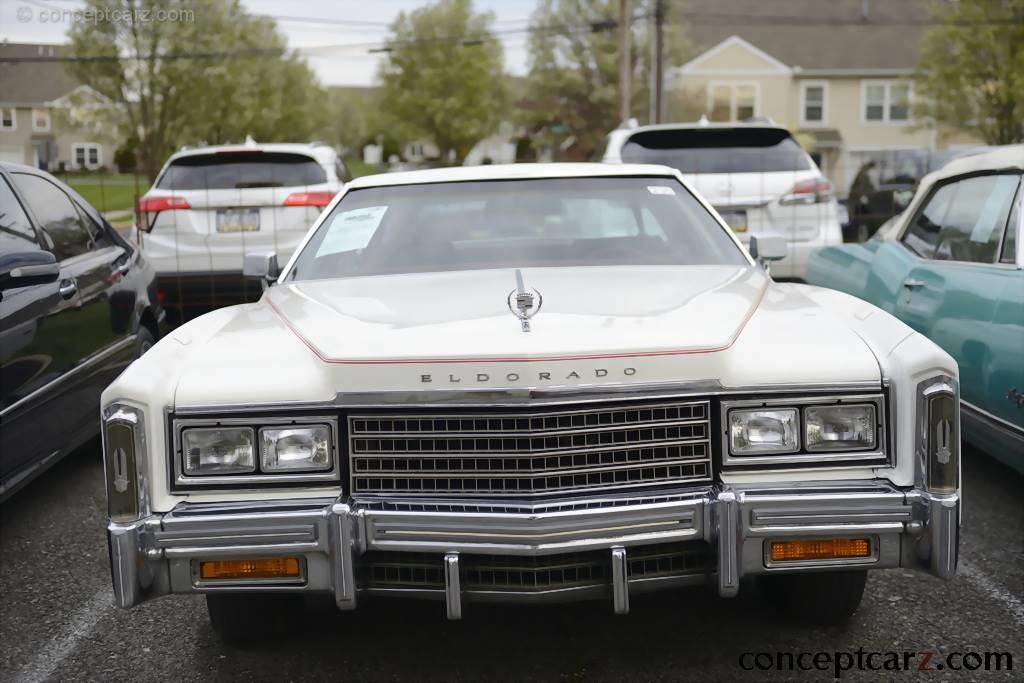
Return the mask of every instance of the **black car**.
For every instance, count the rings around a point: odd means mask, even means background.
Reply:
[[[986,151],[988,147],[975,147],[941,150],[892,150],[873,153],[860,167],[851,185],[847,202],[849,221],[843,225],[844,242],[863,242],[870,238],[885,221],[903,211],[913,196],[918,183],[925,175],[940,168],[953,159]]]
[[[163,313],[156,296],[155,275],[137,248],[109,225],[79,194],[52,176],[37,169],[12,163],[0,163],[0,400],[0,501],[71,451],[99,433],[99,394],[127,365],[152,345],[160,334]]]

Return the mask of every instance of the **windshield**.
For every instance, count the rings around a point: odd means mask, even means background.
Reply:
[[[156,183],[156,188],[173,190],[228,189],[272,187],[294,187],[327,183],[326,173],[316,160],[304,154],[251,151],[232,151],[228,152],[184,156],[172,161]]]
[[[808,156],[787,131],[773,128],[710,128],[706,129],[674,129],[643,131],[632,135],[622,148],[621,157],[624,163],[647,163],[667,165],[687,174],[736,173],[754,173],[807,170],[811,168]]]
[[[547,266],[748,264],[741,250],[702,205],[676,179],[661,177],[604,177],[468,182],[388,186],[353,190],[346,194],[321,225],[298,257],[289,279],[314,279],[385,274]]]

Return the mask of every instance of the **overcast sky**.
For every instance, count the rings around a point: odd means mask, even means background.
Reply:
[[[252,13],[273,16],[292,47],[307,55],[308,62],[325,85],[369,85],[373,83],[380,55],[368,52],[372,46],[381,42],[387,34],[386,26],[399,12],[427,4],[424,0],[306,0],[302,3],[267,0],[242,0],[242,4]],[[19,42],[62,43],[73,18],[69,11],[85,6],[78,0],[0,0],[0,41]],[[524,74],[526,67],[526,34],[517,31],[524,28],[538,0],[474,0],[477,10],[490,10],[496,15],[495,29],[505,33],[501,39],[505,49],[506,70],[514,74]]]

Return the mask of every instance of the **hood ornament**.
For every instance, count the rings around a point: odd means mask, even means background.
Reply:
[[[531,332],[530,320],[539,310],[543,301],[542,297],[538,291],[534,289],[528,290],[526,289],[521,271],[517,268],[515,272],[516,282],[516,288],[509,293],[507,301],[510,311],[520,320],[523,332]]]

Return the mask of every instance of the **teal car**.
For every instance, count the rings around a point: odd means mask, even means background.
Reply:
[[[848,244],[821,249],[810,257],[806,280],[810,284],[836,289],[866,300],[898,318],[948,351],[959,363],[963,438],[1019,471],[1024,473],[1024,190],[1022,184],[1024,145],[1015,145],[956,160],[924,178],[907,209],[881,228],[875,238],[863,244]]]

